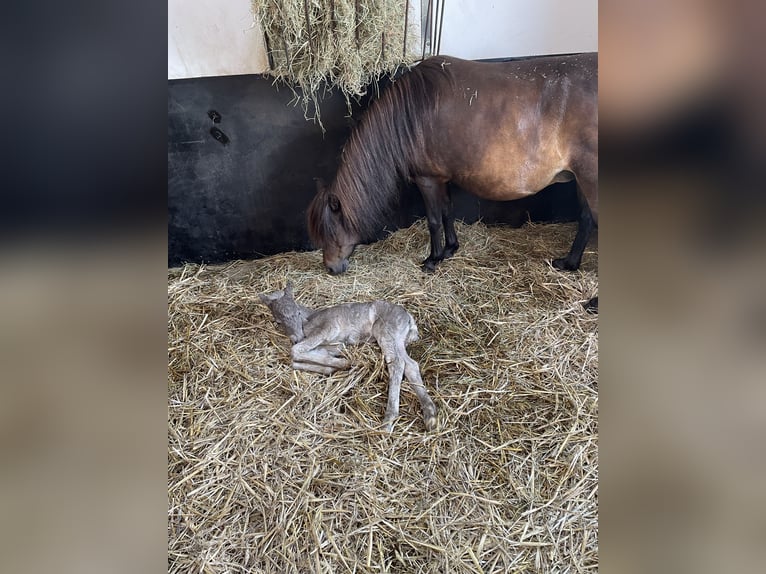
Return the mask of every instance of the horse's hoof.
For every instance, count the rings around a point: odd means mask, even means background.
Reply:
[[[429,416],[431,417],[426,417],[424,420],[425,426],[427,431],[433,431],[437,429],[438,424],[437,417],[435,416]]]
[[[426,259],[422,264],[422,270],[427,273],[431,273],[435,272],[438,262],[428,259]]]
[[[579,264],[574,264],[570,262],[567,258],[557,258],[552,261],[552,265],[555,269],[565,271],[575,271],[579,268]]]
[[[393,429],[393,420],[384,420],[382,424],[383,429],[388,433],[392,433]]]
[[[453,256],[458,251],[459,247],[459,245],[455,245],[453,246],[446,246],[444,252],[444,259],[449,258]]]
[[[588,301],[583,304],[584,309],[588,312],[594,314],[598,313],[598,296],[595,296]]]

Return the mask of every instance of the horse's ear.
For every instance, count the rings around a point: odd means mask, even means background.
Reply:
[[[267,305],[268,306],[271,302],[272,301],[270,297],[268,295],[260,294],[259,293],[259,298],[263,304]]]
[[[284,291],[286,295],[292,298],[293,296],[293,286],[292,281],[288,280],[287,284]]]
[[[317,193],[321,193],[325,191],[326,189],[326,184],[324,180],[320,177],[317,177],[313,179],[315,179],[316,189]]]
[[[328,202],[330,209],[334,212],[338,212],[340,209],[340,203],[337,197],[333,194],[331,194],[328,198]]]

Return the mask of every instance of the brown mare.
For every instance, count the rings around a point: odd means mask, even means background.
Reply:
[[[314,245],[322,248],[324,264],[330,273],[342,273],[348,268],[348,258],[357,244],[371,239],[391,220],[398,197],[400,180],[415,181],[424,199],[432,248],[423,269],[432,271],[439,262],[453,255],[459,247],[447,182],[452,182],[482,198],[493,200],[513,200],[534,194],[553,183],[576,180],[581,206],[578,230],[569,254],[552,262],[557,269],[574,270],[579,267],[585,246],[597,222],[597,138],[597,53],[495,63],[481,63],[444,56],[428,58],[393,83],[369,108],[345,145],[336,178],[328,188],[321,185],[308,210],[308,230]]]

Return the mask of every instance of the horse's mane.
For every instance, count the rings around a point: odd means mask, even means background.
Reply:
[[[362,240],[369,240],[389,222],[399,198],[399,182],[410,177],[411,167],[425,161],[427,152],[426,132],[439,106],[439,84],[451,81],[448,65],[444,65],[445,59],[436,57],[424,61],[396,80],[371,104],[357,126],[353,130],[341,154],[341,162],[335,179],[331,185],[318,193],[309,207],[308,222],[309,234],[314,244],[320,246],[335,236],[335,224],[328,206],[328,194],[334,194],[340,202],[343,224],[347,231],[355,234]]]

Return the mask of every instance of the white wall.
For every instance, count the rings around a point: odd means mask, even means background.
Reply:
[[[468,59],[492,58],[598,51],[598,0],[445,0],[440,53]]]
[[[168,0],[168,79],[196,77],[261,73],[268,70],[268,61],[264,38],[258,21],[254,19],[250,6],[250,0]]]
[[[592,51],[597,51],[597,0],[445,0],[440,53],[471,59]],[[268,70],[268,62],[263,34],[251,11],[250,0],[168,0],[168,79],[193,77],[261,73]],[[417,0],[410,0],[410,6],[414,13]],[[411,21],[418,22],[418,16],[414,15]]]

